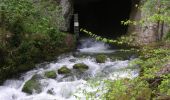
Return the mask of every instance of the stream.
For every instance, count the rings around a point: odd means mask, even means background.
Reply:
[[[114,60],[109,58],[109,56],[119,51],[118,49],[114,49],[112,48],[108,45],[104,43],[95,41],[92,39],[87,38],[85,39],[80,40],[80,45],[78,46],[76,51],[71,53],[65,54],[60,56],[54,61],[47,63],[38,64],[36,68],[27,72],[22,74],[20,77],[6,80],[0,88],[0,100],[77,100],[78,97],[81,100],[86,100],[86,97],[84,91],[90,92],[94,92],[98,90],[102,90],[95,95],[96,96],[96,100],[100,100],[99,98],[101,94],[107,92],[107,89],[103,89],[105,85],[104,80],[115,80],[119,78],[132,78],[137,77],[139,73],[139,69],[137,68],[129,68],[129,62],[136,58],[132,55],[127,58],[128,59],[122,60]],[[38,81],[40,82],[42,91],[40,93],[36,93],[36,92],[30,95],[21,91],[25,83],[33,77],[35,75],[39,75],[39,77]],[[67,75],[57,74],[57,77],[54,79],[44,77],[44,72],[53,70],[57,72],[58,69],[62,67],[63,66],[67,66],[72,71],[71,75]],[[73,69],[73,65],[78,63],[82,63],[86,64],[89,68],[89,69],[82,73],[79,73],[74,70]],[[95,56],[99,54],[103,54],[108,55],[107,61],[104,63],[97,63],[95,57]],[[94,87],[90,84],[94,82],[99,84],[98,85]]]

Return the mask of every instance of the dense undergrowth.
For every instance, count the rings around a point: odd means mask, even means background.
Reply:
[[[31,69],[35,67],[35,64],[44,61],[52,60],[53,59],[58,55],[72,49],[74,47],[72,43],[74,42],[74,36],[67,34],[63,32],[59,31],[59,27],[63,20],[62,16],[61,15],[61,8],[57,2],[58,1],[50,0],[5,0],[1,0],[0,3],[0,82],[1,82],[8,77],[12,77],[12,76],[17,74]]]
[[[141,54],[139,58],[135,61],[132,63],[139,65],[141,69],[140,74],[140,76],[132,80],[127,80],[123,79],[113,82],[111,88],[111,92],[108,92],[108,98],[110,98],[113,100],[118,100],[116,99],[123,100],[126,98],[126,100],[148,100],[152,99],[161,100],[166,100],[170,99],[170,85],[169,87],[170,81],[170,76],[169,72],[170,64],[169,65],[170,59],[170,50],[166,47],[162,46],[158,47],[154,47],[148,46],[150,47],[145,47],[141,49]],[[118,92],[113,92],[118,89],[121,88],[123,89]],[[116,82],[120,82],[118,86],[119,88],[115,87],[114,86],[118,83]],[[123,93],[118,93],[121,92]]]

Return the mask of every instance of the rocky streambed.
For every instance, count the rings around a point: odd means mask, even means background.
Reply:
[[[97,42],[91,39],[82,40],[81,44],[75,52],[67,54],[62,55],[55,61],[47,63],[40,64],[34,69],[23,74],[18,78],[6,80],[2,86],[0,86],[0,100],[77,100],[77,98],[84,100],[86,99],[86,95],[81,91],[93,92],[99,90],[104,87],[103,80],[114,80],[120,78],[132,78],[137,77],[139,73],[139,69],[133,66],[133,68],[129,67],[129,62],[134,59],[135,59],[135,55],[132,53],[129,54],[122,52],[119,50],[110,49],[109,45],[105,44],[101,42]],[[89,81],[93,81],[99,83],[99,85],[95,87],[91,87]],[[97,98],[103,93],[98,93]]]

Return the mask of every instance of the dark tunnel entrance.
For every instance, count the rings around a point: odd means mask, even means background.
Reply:
[[[115,38],[127,33],[127,26],[121,25],[121,21],[124,20],[129,19],[131,8],[131,0],[75,0],[74,3],[74,13],[78,13],[79,14],[79,18],[80,28],[83,28],[88,30],[96,34],[109,38]],[[83,33],[80,33],[80,37],[81,35]]]

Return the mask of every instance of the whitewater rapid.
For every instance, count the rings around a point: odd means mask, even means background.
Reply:
[[[89,55],[83,56],[74,56],[73,57],[74,53],[68,53],[70,54],[61,55],[57,60],[50,63],[42,64],[37,65],[37,68],[34,69],[23,74],[19,78],[15,79],[10,79],[6,80],[2,86],[0,86],[0,100],[77,100],[78,97],[81,100],[86,100],[86,96],[85,95],[82,91],[93,92],[103,88],[104,86],[104,80],[115,80],[119,78],[133,78],[138,76],[138,70],[136,69],[129,69],[128,66],[130,60],[116,60],[114,61],[108,58],[106,62],[104,63],[97,63],[94,56]],[[87,40],[82,40],[81,46],[79,47],[78,48],[77,54],[86,53],[112,53],[116,51],[114,50],[110,50],[108,45],[105,44],[101,42],[97,42],[93,40],[89,39],[85,39]],[[78,63],[83,63],[90,67],[89,68],[86,72],[80,74],[74,73],[73,73],[69,76],[61,75],[57,74],[57,79],[52,79],[44,77],[44,72],[53,70],[57,72],[57,70],[63,66],[67,66],[69,69],[73,69],[73,65]],[[34,93],[31,95],[22,92],[22,89],[25,83],[26,82],[34,76],[35,75],[39,75],[41,76],[39,80],[41,84],[42,92],[40,93]],[[95,87],[91,87],[89,82],[93,80],[99,83],[99,85]],[[96,97],[96,100],[101,100],[98,98],[103,93],[98,93]],[[50,94],[48,93],[49,89],[52,93]],[[102,91],[105,92],[107,91]]]

